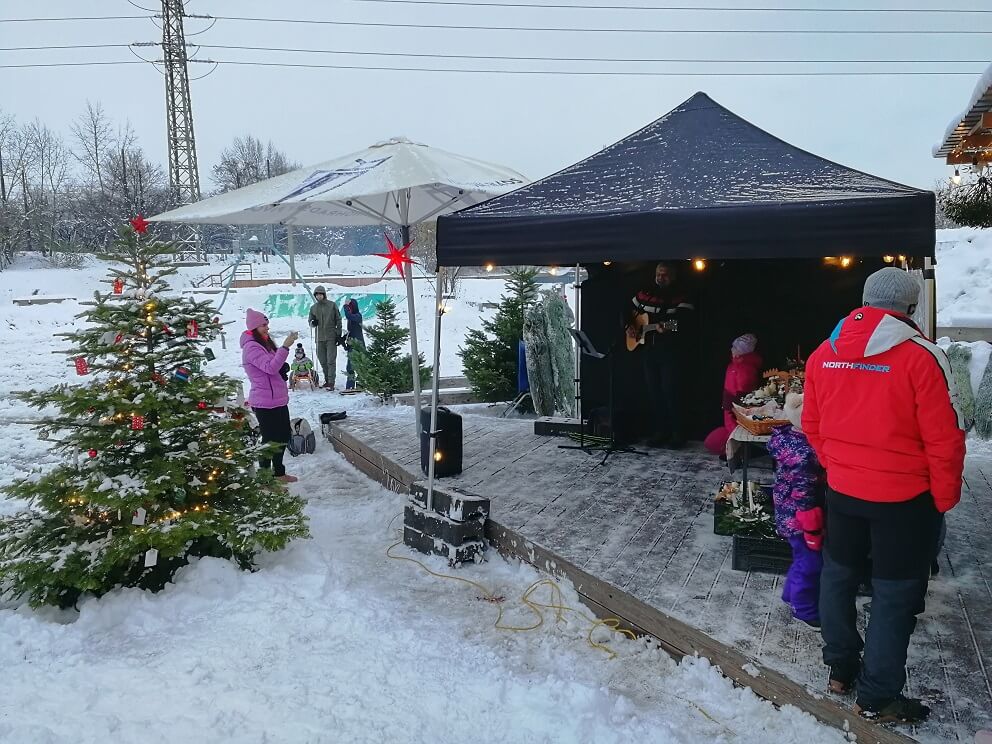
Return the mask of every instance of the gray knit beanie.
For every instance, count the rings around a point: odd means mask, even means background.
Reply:
[[[919,303],[920,285],[907,271],[894,267],[887,267],[879,270],[868,277],[864,285],[863,298],[864,305],[906,314],[910,314],[912,307]]]

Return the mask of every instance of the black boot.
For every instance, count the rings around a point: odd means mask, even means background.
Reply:
[[[927,719],[930,713],[930,708],[917,699],[911,699],[900,695],[884,705],[873,705],[857,703],[854,709],[862,718],[878,723],[890,723],[913,724],[921,723]]]

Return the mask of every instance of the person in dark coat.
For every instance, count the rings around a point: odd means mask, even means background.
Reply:
[[[682,410],[685,392],[682,386],[687,362],[686,339],[692,332],[689,326],[695,313],[695,308],[679,280],[675,265],[662,262],[656,265],[653,284],[640,290],[632,299],[634,315],[647,314],[649,324],[669,323],[677,327],[650,333],[645,337],[643,348],[639,351],[644,369],[644,393],[650,406],[653,434],[650,442],[652,446],[680,449],[686,442]]]
[[[819,627],[819,589],[822,566],[822,490],[824,485],[823,470],[812,447],[801,428],[803,394],[791,393],[787,396],[785,410],[791,424],[775,428],[767,446],[768,451],[775,461],[775,480],[773,488],[774,511],[777,533],[789,542],[794,557],[783,586],[782,598],[790,607],[795,618],[815,627]]]
[[[365,347],[364,335],[363,318],[356,300],[352,297],[344,306],[345,317],[347,322],[347,344],[346,389],[350,390],[356,387],[356,379],[352,356],[352,352],[356,349]]]

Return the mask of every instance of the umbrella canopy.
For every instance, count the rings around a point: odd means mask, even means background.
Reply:
[[[151,220],[176,223],[237,225],[254,224],[278,224],[307,226],[412,225],[435,218],[439,214],[462,208],[522,186],[527,182],[524,176],[511,169],[398,138],[394,138],[361,151],[303,168],[157,215]]]
[[[499,263],[504,265],[647,260],[666,258],[764,258],[899,254],[933,256],[935,241],[935,194],[906,186],[831,162],[778,139],[698,92],[665,116],[591,157],[523,188],[438,220],[437,246],[439,265],[461,266]]]

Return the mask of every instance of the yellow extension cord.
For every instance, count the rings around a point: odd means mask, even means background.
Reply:
[[[615,633],[624,635],[636,641],[637,635],[630,630],[619,627],[621,620],[615,617],[593,620],[583,612],[564,604],[561,587],[550,578],[541,579],[533,583],[525,590],[520,599],[521,603],[528,607],[537,619],[533,625],[525,626],[512,626],[502,624],[504,610],[503,597],[496,595],[480,583],[458,576],[436,572],[417,559],[392,554],[392,550],[404,542],[400,540],[386,548],[385,553],[388,558],[413,563],[430,575],[437,578],[446,579],[469,585],[483,593],[480,598],[498,605],[498,613],[493,626],[497,629],[512,632],[528,632],[536,630],[544,625],[544,616],[542,609],[555,611],[556,624],[565,621],[564,612],[572,612],[590,624],[587,640],[590,646],[606,652],[611,660],[616,658],[617,654],[609,646],[596,642],[592,637],[594,631],[601,626],[606,627]],[[672,693],[661,691],[665,694],[694,708],[707,719],[735,737],[738,733],[714,717],[698,704]],[[541,586],[548,586],[551,593],[551,604],[544,603],[533,600],[532,596]],[[386,527],[388,531],[392,524],[402,513],[394,516]]]

